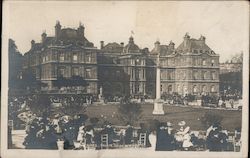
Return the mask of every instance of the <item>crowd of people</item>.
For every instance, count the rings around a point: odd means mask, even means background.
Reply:
[[[38,116],[30,111],[26,103],[34,98],[31,96],[21,96],[19,97],[9,97],[9,119],[18,120],[22,123],[16,123],[17,125],[24,124],[26,129],[25,130],[27,135],[23,144],[28,149],[57,149],[57,141],[60,140],[64,141],[64,149],[85,149],[89,146],[93,146],[97,149],[101,149],[102,139],[102,135],[106,134],[108,137],[108,144],[111,149],[117,145],[124,146],[133,144],[134,145],[140,143],[140,134],[142,133],[146,135],[146,142],[144,146],[157,151],[188,150],[208,149],[211,151],[223,151],[228,150],[228,133],[222,129],[222,128],[219,124],[215,124],[209,127],[206,134],[195,133],[186,125],[185,121],[178,122],[179,129],[174,129],[172,124],[170,122],[158,124],[157,128],[153,129],[148,128],[145,124],[141,123],[139,128],[134,128],[128,122],[126,127],[119,128],[107,122],[94,123],[84,115],[80,114],[72,117],[67,115],[63,115],[57,114],[51,117],[47,116]],[[72,104],[91,104],[94,99],[92,96],[87,96],[83,97],[79,95],[73,95],[61,96],[51,95],[49,99],[51,103]],[[126,101],[125,96],[122,100]]]
[[[26,131],[27,135],[24,140],[23,145],[28,149],[57,149],[58,147],[57,143],[59,140],[64,142],[63,149],[87,149],[91,146],[97,150],[102,148],[103,143],[102,136],[107,135],[106,147],[113,148],[139,145],[141,133],[145,135],[143,147],[158,151],[171,151],[175,150],[182,151],[195,151],[199,150],[220,151],[227,151],[232,150],[229,148],[230,144],[228,141],[228,132],[222,129],[220,125],[215,123],[209,127],[205,133],[198,132],[198,133],[191,130],[190,126],[187,126],[185,121],[181,121],[178,123],[179,129],[174,129],[171,122],[161,123],[157,124],[156,128],[152,129],[148,128],[145,123],[140,123],[140,127],[132,127],[129,123],[125,126],[121,127],[113,125],[108,122],[93,123],[85,115],[77,115],[73,117],[67,116],[61,116],[57,114],[52,118],[47,118],[39,117],[29,112],[19,116],[26,124]]]

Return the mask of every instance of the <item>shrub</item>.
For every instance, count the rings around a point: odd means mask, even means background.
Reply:
[[[202,123],[206,128],[214,124],[222,125],[221,124],[221,123],[223,119],[224,118],[220,115],[216,113],[208,112],[207,112],[202,116],[201,121]]]
[[[130,123],[128,124],[134,125],[142,116],[142,110],[141,105],[137,103],[127,102],[126,103],[120,104],[118,108],[118,118],[125,123]]]

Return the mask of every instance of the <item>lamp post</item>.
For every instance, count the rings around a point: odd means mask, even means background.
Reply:
[[[160,53],[158,53],[156,63],[156,97],[154,102],[154,106],[153,115],[164,115],[163,105],[163,101],[161,99],[161,88],[160,73],[161,73],[160,66],[160,58],[159,60]]]

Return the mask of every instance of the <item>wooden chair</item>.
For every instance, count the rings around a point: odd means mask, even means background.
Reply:
[[[138,146],[141,147],[146,147],[146,133],[140,133],[139,136]]]
[[[234,134],[230,133],[228,133],[228,140],[227,138],[228,145],[227,149],[228,151],[232,150],[231,148],[233,148],[233,152],[234,150],[235,152],[235,147],[234,146],[235,142],[235,138]],[[231,144],[231,145],[230,146],[230,144]]]
[[[102,134],[101,137],[101,149],[106,148],[107,150],[109,146],[108,141],[108,134]]]
[[[9,120],[8,122],[8,126],[12,129],[10,130],[14,130],[14,121],[13,120]]]
[[[241,148],[241,132],[235,131],[234,138],[234,150],[235,152],[239,152]]]

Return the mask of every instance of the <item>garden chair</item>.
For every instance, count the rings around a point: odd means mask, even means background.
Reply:
[[[101,149],[106,148],[107,150],[109,146],[108,141],[108,134],[102,134],[101,137]]]
[[[235,152],[239,152],[241,147],[241,132],[235,131],[234,140],[234,150]]]
[[[138,146],[141,147],[146,147],[146,133],[140,133],[139,137]]]
[[[235,148],[235,144],[234,146],[235,142],[235,138],[234,134],[230,133],[228,133],[228,140],[227,138],[228,145],[227,150],[229,151],[233,150],[234,152]]]

